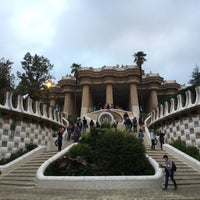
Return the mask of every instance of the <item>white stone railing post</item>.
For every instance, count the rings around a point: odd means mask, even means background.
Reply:
[[[191,94],[191,92],[192,91],[188,90],[185,92],[186,96],[186,102],[184,108],[186,108],[191,107],[192,103],[191,97],[192,99]]]
[[[170,114],[174,113],[175,111],[174,102],[174,98],[170,98]]]
[[[178,103],[177,104],[177,111],[179,111],[183,109],[182,100],[182,96],[183,95],[179,94],[177,96]]]
[[[200,105],[200,86],[198,86],[195,88],[196,94],[196,99],[194,105]]]
[[[164,116],[167,116],[169,114],[168,103],[166,100],[164,103]]]

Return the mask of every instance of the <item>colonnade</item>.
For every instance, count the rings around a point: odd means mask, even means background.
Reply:
[[[138,87],[137,83],[129,83],[129,96],[123,98],[128,98],[127,101],[127,106],[132,113],[134,113],[134,116],[139,117],[139,108]],[[90,84],[89,83],[87,84],[83,84],[82,87],[81,110],[80,108],[81,112],[80,116],[82,117],[88,113],[89,112],[89,108],[93,107],[92,102],[92,97],[91,93]],[[114,98],[113,89],[114,84],[112,83],[108,83],[106,84],[105,93],[105,103],[107,103],[111,106],[114,102]],[[74,105],[70,92],[66,92],[65,94],[64,105],[64,112],[71,113]],[[152,109],[153,105],[157,105],[158,103],[157,91],[154,89],[150,91],[150,95],[148,99],[145,99],[146,104]]]

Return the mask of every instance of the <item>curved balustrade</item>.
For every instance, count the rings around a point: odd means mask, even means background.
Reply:
[[[7,92],[6,95],[5,105],[0,104],[0,108],[1,108],[16,112],[20,112],[26,114],[47,120],[63,125],[63,122],[61,116],[60,116],[61,114],[51,107],[50,106],[47,110],[47,106],[46,104],[42,104],[42,109],[41,107],[41,103],[37,101],[35,103],[35,113],[33,110],[33,100],[30,98],[27,99],[27,109],[25,109],[23,104],[24,100],[22,96],[19,95],[17,99],[17,105],[18,106],[14,107],[12,102],[13,94],[12,92]]]
[[[170,99],[170,102],[164,102],[164,104],[162,104],[154,110],[151,113],[151,123],[153,123],[172,114],[177,113],[185,109],[195,108],[195,106],[199,106],[200,104],[200,86],[195,87],[196,97],[193,103],[192,100],[192,95],[190,90],[187,90],[185,93],[185,103],[182,102],[184,102],[183,95],[179,94],[176,97],[177,101],[177,105],[175,109],[175,99],[173,98]]]

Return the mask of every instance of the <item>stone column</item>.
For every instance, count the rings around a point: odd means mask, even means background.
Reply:
[[[135,83],[131,83],[130,86],[130,99],[131,109],[133,113],[134,117],[139,118],[139,107],[138,98],[137,87]]]
[[[54,108],[55,108],[55,102],[56,104],[55,98],[54,98],[50,100],[50,106]]]
[[[83,85],[82,95],[82,99],[81,112],[81,117],[82,117],[86,114],[88,113],[89,105],[90,101],[89,103],[89,85],[85,85],[87,84]]]
[[[72,114],[72,109],[74,106],[73,104],[72,106],[71,96],[69,92],[67,92],[66,94],[65,92],[64,106],[64,112],[69,113],[67,114]]]
[[[158,103],[157,92],[155,89],[152,89],[150,93],[150,101],[148,102],[152,103],[150,105],[150,110],[151,108],[150,112],[153,108],[157,107]]]
[[[113,88],[112,84],[107,84],[106,87],[106,102],[104,102],[109,104],[109,105],[113,104]]]

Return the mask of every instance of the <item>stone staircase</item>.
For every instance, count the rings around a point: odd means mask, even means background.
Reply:
[[[18,168],[17,168],[8,174],[0,178],[0,185],[14,186],[25,187],[31,187],[31,188],[35,187],[35,177],[37,170],[42,163],[57,153],[57,151],[45,151],[43,152],[26,163]]]
[[[38,169],[41,165],[43,163],[58,152],[56,148],[57,147],[53,147],[51,151],[45,151],[34,157],[18,168],[15,169],[6,175],[1,177],[0,178],[0,186],[10,186],[17,187],[30,188],[34,188],[35,186],[35,179],[36,173]],[[69,142],[64,142],[63,148],[68,145],[72,143]]]
[[[182,187],[199,187],[200,189],[200,175],[199,171],[196,170],[189,166],[184,162],[177,157],[173,155],[166,152],[165,150],[161,151],[159,148],[155,150],[151,150],[150,145],[146,143],[148,142],[145,140],[144,139],[144,143],[146,147],[146,151],[148,155],[154,159],[159,163],[164,163],[163,155],[167,154],[170,160],[172,160],[176,163],[177,169],[174,176],[175,179],[179,188]],[[170,178],[169,179],[169,188],[171,187],[172,189],[173,185],[173,184]],[[163,187],[164,185],[164,176],[163,178]]]
[[[51,157],[57,153],[57,150],[55,146],[51,151],[45,151],[38,155],[34,157],[23,165],[18,168],[17,168],[8,174],[2,177],[0,177],[0,186],[10,186],[17,187],[30,188],[34,188],[35,186],[35,176],[38,169],[41,165],[44,162]],[[150,146],[147,141],[147,137],[144,140],[145,147],[146,145],[146,150],[147,154],[157,161],[158,163],[162,163],[164,162],[163,157],[164,154],[167,154],[171,160],[172,160],[176,163],[177,167],[177,171],[175,173],[175,179],[177,183],[178,187],[199,187],[200,189],[200,175],[198,171],[196,171],[178,158],[173,155],[159,149],[155,150],[151,150]],[[70,142],[64,142],[63,148],[68,145],[72,143]],[[169,188],[174,186],[173,185],[170,179],[169,180]],[[164,176],[163,178],[163,185],[164,183]]]

